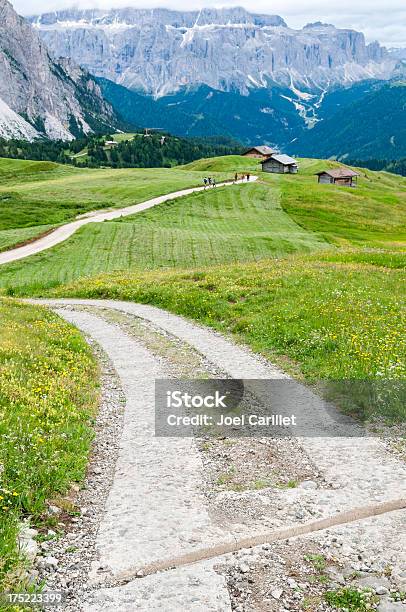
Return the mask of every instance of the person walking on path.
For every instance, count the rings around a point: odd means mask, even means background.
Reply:
[[[203,179],[204,184],[204,188],[206,189],[208,182],[208,180],[205,176]]]
[[[216,180],[214,177],[212,181],[212,186],[214,187],[218,186],[216,184]]]
[[[238,180],[238,175],[236,172],[234,178],[234,182],[235,184]]]
[[[210,187],[212,184],[212,178],[210,177],[208,177],[208,183]]]
[[[251,174],[247,173],[246,178],[247,178],[247,182],[251,181],[250,180],[250,175]]]

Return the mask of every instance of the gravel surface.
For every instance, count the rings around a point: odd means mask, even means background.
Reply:
[[[204,467],[201,486],[206,498],[208,507],[216,522],[235,532],[282,525],[290,517],[283,491],[300,486],[310,489],[327,486],[321,475],[295,439],[242,438],[232,439],[201,438],[197,434],[195,438]],[[151,322],[108,309],[79,307],[86,312],[95,312],[105,320],[115,324],[122,330],[139,340],[170,373],[171,378],[228,378],[227,374],[193,348],[165,330],[156,326]],[[291,510],[292,517],[297,519],[298,511],[293,500]],[[309,514],[304,512],[302,518],[309,518]]]
[[[192,610],[244,611],[331,610],[325,599],[326,590],[370,589],[370,608],[388,612],[405,609],[406,573],[405,511],[398,511],[293,539],[138,579],[120,587],[106,588],[115,571],[164,554],[167,558],[182,551],[225,540],[233,535],[242,536],[334,515],[343,510],[405,495],[405,469],[400,452],[395,455],[378,439],[313,438],[299,439],[207,439],[155,440],[149,436],[151,385],[154,377],[166,376],[201,377],[268,377],[284,375],[264,360],[212,331],[155,308],[122,302],[75,300],[53,301],[54,306],[70,305],[68,311],[59,310],[61,314],[78,325],[107,348],[120,375],[127,400],[125,436],[120,446],[121,469],[119,461],[95,547],[90,545],[83,564],[81,554],[77,582],[84,584],[83,574],[95,559],[90,575],[102,584],[82,586],[93,591],[82,610],[159,610],[185,612]],[[64,569],[71,553],[58,555],[60,540],[56,546],[52,543],[47,553]],[[132,434],[146,437],[129,463],[135,440]],[[184,478],[176,479],[172,475],[180,465]],[[71,312],[74,303],[88,312]],[[134,395],[141,390],[145,402],[138,402]],[[81,527],[81,519],[73,525],[75,535]],[[124,489],[126,493],[119,498],[117,485]],[[138,431],[140,415],[143,420],[142,432]],[[136,410],[138,424],[130,421]],[[135,480],[130,465],[138,470]]]
[[[36,559],[34,577],[46,580],[48,589],[57,591],[62,590],[66,595],[66,604],[63,609],[67,612],[78,612],[86,592],[91,588],[88,582],[88,573],[96,555],[95,545],[98,528],[104,512],[104,507],[113,481],[124,420],[125,397],[119,380],[110,360],[93,339],[88,338],[99,361],[101,372],[101,396],[99,410],[95,425],[95,437],[92,448],[88,472],[82,487],[74,487],[68,499],[77,516],[71,516],[62,510],[63,504],[59,507],[55,505],[50,507],[50,514],[54,514],[59,518],[62,537],[49,540],[39,545],[39,553]]]
[[[144,346],[115,326],[91,314],[63,309],[62,315],[100,343],[112,361],[121,381],[126,400],[123,433],[121,437],[115,472],[96,539],[96,558],[90,569],[90,583],[96,586],[111,583],[117,574],[128,569],[181,554],[231,538],[230,534],[213,524],[207,511],[200,489],[202,467],[199,454],[191,438],[155,438],[154,433],[154,380],[168,375],[157,360]],[[180,570],[178,580],[172,579],[173,592],[169,595],[164,589],[155,588],[148,609],[161,606],[164,597],[171,609],[186,609],[189,604],[196,610],[228,610],[226,606],[218,607],[218,601],[225,602],[229,599],[225,580],[206,565],[200,565],[193,574],[199,581],[199,589],[206,593],[205,598],[196,602],[194,593],[187,587],[187,569]],[[97,593],[93,592],[85,601],[84,610],[93,609],[113,610],[122,609],[125,603],[123,589],[109,589],[102,594],[99,589]],[[132,599],[135,609],[139,608],[144,600],[142,583],[136,580],[132,587]],[[217,589],[211,589],[215,582]]]

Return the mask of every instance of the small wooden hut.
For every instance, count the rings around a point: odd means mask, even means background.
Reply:
[[[261,146],[259,146],[253,147],[249,149],[244,153],[243,152],[243,156],[260,159],[265,159],[271,155],[276,152],[270,147],[265,145]]]
[[[281,154],[274,154],[261,162],[263,171],[271,173],[281,173],[279,174],[289,173],[294,174],[298,172],[298,166],[297,161],[293,158],[287,155]]]
[[[358,173],[348,168],[336,168],[323,171],[316,174],[318,177],[318,182],[321,184],[337,184],[335,185],[354,187],[357,185],[357,178],[359,175]]]

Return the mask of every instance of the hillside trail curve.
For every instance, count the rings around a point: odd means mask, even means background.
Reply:
[[[214,187],[208,187],[202,186],[189,188],[170,193],[133,205],[108,211],[94,211],[73,221],[59,227],[44,236],[32,241],[28,244],[5,251],[0,253],[0,265],[10,263],[30,256],[51,248],[70,238],[78,229],[90,223],[98,223],[136,214],[163,203],[198,192],[207,191],[217,188],[231,186],[238,184],[249,184],[257,180],[258,176],[251,176],[249,181],[245,180],[232,181],[219,183]]]
[[[343,538],[346,547],[362,541],[362,555],[392,563],[394,576],[406,563],[404,528],[406,497],[406,465],[388,450],[380,438],[309,437],[279,442],[292,449],[292,463],[301,463],[304,454],[315,468],[314,486],[227,493],[226,518],[218,519],[218,505],[225,496],[210,489],[207,497],[207,473],[211,468],[195,438],[161,438],[154,435],[155,379],[188,376],[199,356],[209,376],[254,379],[288,378],[285,374],[270,363],[215,331],[153,306],[111,300],[53,299],[28,301],[49,307],[78,328],[103,351],[117,374],[124,397],[123,422],[112,479],[106,494],[93,547],[94,553],[84,574],[82,589],[76,591],[81,597],[67,606],[67,610],[130,612],[137,610],[176,612],[230,612],[232,608],[224,565],[238,563],[251,547],[255,558],[266,553],[271,543],[281,539],[294,539],[298,546],[310,537],[322,547]],[[267,498],[267,505],[256,520],[252,510]],[[238,508],[236,520],[227,520],[233,504],[233,499]],[[250,515],[245,520],[240,500],[249,505]],[[310,510],[306,515],[297,512],[298,507]],[[268,443],[277,450],[278,443],[272,440]],[[308,391],[303,387],[298,402]],[[292,466],[288,463],[281,467],[288,471]],[[86,489],[91,492],[91,482],[87,482]],[[248,439],[247,450],[254,443]]]

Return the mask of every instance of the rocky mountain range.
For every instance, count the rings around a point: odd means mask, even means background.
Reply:
[[[76,65],[69,59],[56,60],[52,58],[46,46],[27,21],[17,15],[12,6],[7,0],[0,0],[0,137],[32,140],[39,136],[46,136],[51,139],[71,139],[80,134],[85,134],[101,128],[109,129],[117,124],[118,120],[111,106],[103,98],[98,83],[83,69]]]
[[[70,10],[30,17],[31,22],[55,57],[69,57],[96,75],[157,98],[175,92],[184,87],[203,85],[222,91],[236,91],[244,95],[257,88],[269,88],[274,83],[291,89],[295,97],[306,101],[308,95],[317,92],[321,98],[327,89],[337,84],[347,84],[365,79],[388,79],[405,70],[402,61],[377,43],[366,44],[363,33],[347,29],[338,29],[331,25],[320,23],[309,24],[301,30],[292,30],[280,16],[250,14],[243,8],[210,9],[188,12],[181,12],[162,9],[146,10],[132,8],[112,10]]]
[[[280,16],[252,14],[241,8],[213,9],[185,12],[162,9],[66,10],[23,19],[16,14],[7,0],[0,0],[0,136],[32,139],[41,135],[67,139],[94,131],[110,131],[125,121],[132,125],[160,127],[182,136],[227,136],[245,143],[264,142],[297,154],[367,158],[385,156],[395,159],[406,146],[404,111],[404,78],[406,74],[406,53],[404,49],[386,49],[377,43],[367,44],[362,33],[317,22],[293,31]]]

